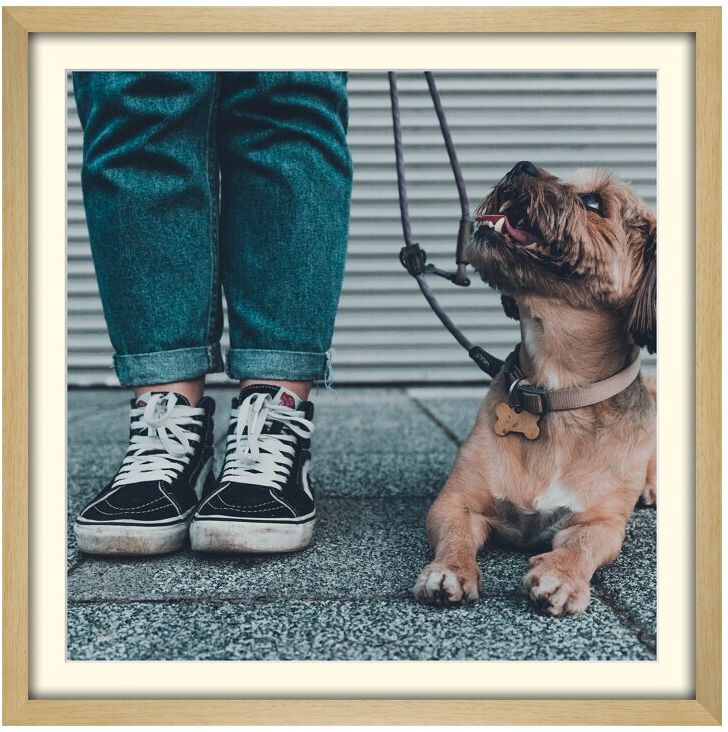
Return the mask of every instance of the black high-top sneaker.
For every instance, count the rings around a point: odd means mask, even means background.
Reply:
[[[130,443],[117,474],[81,512],[75,522],[75,532],[80,550],[87,553],[147,555],[169,553],[180,549],[186,544],[189,521],[208,481],[208,489],[214,485],[213,462],[213,416],[216,403],[209,397],[203,397],[197,407],[192,407],[184,396],[170,392],[150,392],[131,400]]]
[[[310,438],[313,431],[313,404],[300,399],[290,391],[273,385],[249,385],[233,400],[225,461],[217,483],[210,492],[206,492],[194,515],[190,529],[191,547],[196,551],[257,553],[298,551],[308,546],[311,541],[316,517],[313,492],[308,477],[310,461]]]

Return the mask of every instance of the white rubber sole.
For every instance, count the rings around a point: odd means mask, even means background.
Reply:
[[[315,517],[303,523],[285,523],[195,519],[190,526],[190,538],[192,550],[200,552],[227,553],[280,553],[300,551],[308,547],[311,542],[316,521]]]
[[[173,522],[147,525],[117,523],[113,524],[76,522],[74,528],[79,550],[88,554],[111,555],[158,555],[178,551],[185,547],[191,518],[194,511],[194,507],[178,520]],[[212,469],[213,460],[211,457],[202,469],[194,487],[197,498],[201,496],[204,484]]]
[[[184,521],[171,525],[147,526],[87,524],[75,523],[75,532],[79,550],[89,554],[114,555],[154,555],[170,553],[182,549],[186,544],[189,522]]]

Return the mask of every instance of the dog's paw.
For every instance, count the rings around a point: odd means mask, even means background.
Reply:
[[[590,586],[588,581],[565,572],[551,556],[547,553],[533,557],[529,561],[531,568],[523,578],[523,589],[533,602],[539,612],[552,616],[577,613],[585,611],[589,603],[590,595]]]
[[[640,504],[644,506],[654,506],[656,503],[656,487],[655,483],[646,483],[640,497]]]
[[[419,601],[426,604],[445,606],[464,604],[478,599],[481,580],[481,573],[476,563],[466,568],[451,566],[435,561],[426,566],[421,573],[414,587],[414,594]]]

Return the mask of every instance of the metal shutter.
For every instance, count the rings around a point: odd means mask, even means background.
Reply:
[[[656,76],[650,72],[588,72],[441,72],[436,77],[473,204],[518,160],[529,159],[565,177],[582,167],[604,166],[631,182],[654,211],[656,202]],[[336,383],[467,382],[483,378],[430,311],[410,277],[400,267],[397,257],[401,242],[387,82],[385,72],[355,72],[350,74],[350,141],[355,169],[348,264],[334,338],[334,370]],[[411,209],[415,236],[427,251],[430,260],[450,269],[460,210],[446,155],[423,75],[409,72],[399,75]],[[111,346],[107,338],[91,260],[80,189],[82,138],[69,77],[68,84],[68,382],[75,385],[117,384],[111,365]],[[518,328],[502,314],[498,295],[477,282],[466,290],[438,280],[433,284],[448,312],[475,342],[504,357],[518,339]],[[210,381],[224,380],[219,374]]]

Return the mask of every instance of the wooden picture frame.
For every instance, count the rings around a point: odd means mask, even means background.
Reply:
[[[721,380],[716,377],[721,361],[721,131],[721,9],[717,7],[508,8],[280,7],[261,8],[169,7],[7,7],[3,9],[3,213],[4,399],[3,590],[3,699],[5,724],[384,724],[719,724],[721,717]],[[689,699],[599,700],[374,700],[336,699],[236,700],[182,699],[131,700],[29,699],[29,531],[29,383],[28,379],[29,241],[29,35],[36,33],[104,33],[127,33],[460,33],[691,33],[695,46],[695,226],[696,256],[695,323],[695,580],[694,697]]]

